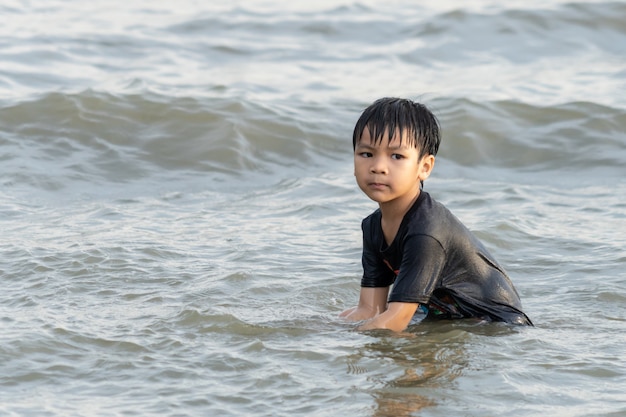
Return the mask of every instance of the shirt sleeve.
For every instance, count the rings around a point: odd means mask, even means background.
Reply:
[[[408,302],[426,304],[439,283],[442,271],[445,264],[445,252],[439,241],[429,235],[410,235],[405,239],[402,252],[402,259],[399,272],[389,298],[389,302]]]
[[[361,282],[361,287],[387,287],[393,284],[395,277],[394,272],[385,264],[383,259],[378,250],[376,240],[372,229],[370,221],[363,221],[362,225],[363,235],[363,251],[362,256],[363,276]]]

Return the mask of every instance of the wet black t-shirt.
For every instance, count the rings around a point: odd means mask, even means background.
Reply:
[[[422,191],[417,200],[404,217],[392,245],[386,245],[381,225],[381,211],[377,210],[362,221],[363,239],[363,253],[362,260],[364,272],[361,287],[386,287],[393,284],[388,301],[393,302],[418,303],[428,309],[428,317],[455,318],[473,317],[490,320],[532,325],[531,321],[523,312],[518,294],[509,278],[478,239],[445,207],[436,201],[426,192]]]

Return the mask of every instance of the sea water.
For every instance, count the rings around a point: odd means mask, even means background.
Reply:
[[[0,416],[626,416],[626,3],[603,1],[364,1],[322,0],[314,2],[260,1],[5,1],[0,6]],[[351,131],[362,109],[381,96],[403,96],[426,103],[440,119],[444,137],[435,168],[424,189],[450,208],[484,243],[509,273],[535,328],[461,322],[421,323],[418,317],[405,332],[359,332],[336,316],[357,302],[360,281],[361,219],[376,208],[355,185],[352,164]]]

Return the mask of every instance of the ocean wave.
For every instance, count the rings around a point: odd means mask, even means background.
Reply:
[[[575,102],[549,106],[538,106],[512,101],[478,102],[462,99],[436,104],[443,126],[444,138],[440,155],[460,165],[472,167],[497,167],[510,169],[515,172],[535,171],[548,172],[556,171],[587,170],[591,168],[605,168],[610,174],[619,175],[618,169],[626,158],[626,147],[621,133],[626,129],[626,111],[589,102]]]
[[[356,103],[342,103],[339,110],[301,103],[288,107],[279,103],[259,103],[234,98],[204,98],[174,97],[152,94],[116,95],[88,90],[78,94],[48,93],[36,99],[3,106],[0,113],[3,170],[1,181],[6,186],[23,186],[57,191],[74,182],[96,184],[108,183],[119,184],[148,179],[183,179],[200,173],[208,179],[242,179],[265,175],[287,178],[321,170],[328,172],[351,163],[351,128],[361,109]],[[626,156],[622,133],[626,128],[626,114],[624,110],[587,102],[575,102],[543,107],[512,101],[475,102],[468,99],[440,98],[429,103],[441,120],[444,138],[439,156],[459,166],[470,167],[503,168],[513,172],[578,170],[593,167],[617,174]],[[342,121],[333,120],[329,114],[335,111],[346,116]]]
[[[528,63],[536,60],[538,56],[549,57],[578,55],[582,49],[591,52],[603,51],[617,57],[626,53],[624,43],[615,41],[626,36],[626,28],[621,17],[626,13],[626,4],[611,2],[589,4],[574,3],[528,9],[507,7],[501,10],[496,9],[473,10],[466,8],[461,8],[436,15],[417,25],[411,31],[411,35],[424,39],[433,39],[443,54],[449,54],[449,58],[455,61],[459,59],[479,60],[483,58],[497,56],[513,63]]]
[[[8,185],[21,183],[50,190],[62,189],[65,182],[77,181],[122,183],[152,176],[162,172],[191,172],[212,173],[234,176],[271,172],[275,166],[290,167],[308,165],[314,155],[332,152],[336,145],[332,132],[324,132],[317,126],[298,117],[288,108],[266,105],[237,99],[168,97],[148,94],[122,96],[88,90],[78,94],[48,93],[34,100],[3,106],[0,110],[0,139],[4,151],[1,157],[4,163],[3,184]]]

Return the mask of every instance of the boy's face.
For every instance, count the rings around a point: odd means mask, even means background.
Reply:
[[[405,205],[410,204],[420,191],[420,180],[425,180],[429,175],[434,165],[434,155],[427,155],[420,158],[418,149],[409,145],[406,139],[401,141],[399,132],[395,133],[394,137],[390,139],[387,133],[377,145],[372,141],[369,130],[365,128],[362,135],[355,148],[354,157],[355,174],[358,186],[368,197],[382,205],[395,202]]]

